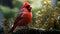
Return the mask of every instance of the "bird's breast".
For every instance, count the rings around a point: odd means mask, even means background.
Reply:
[[[25,17],[23,21],[22,21],[20,25],[23,26],[27,26],[25,25],[29,24],[32,19],[32,13],[26,12],[26,15],[23,17]]]

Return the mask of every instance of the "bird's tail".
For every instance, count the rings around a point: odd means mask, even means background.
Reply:
[[[8,33],[13,32],[17,26],[17,24],[14,24],[14,25]]]

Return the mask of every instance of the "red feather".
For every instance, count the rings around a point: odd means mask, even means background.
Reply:
[[[29,6],[30,4],[25,0],[24,3],[24,5],[22,6],[24,6],[19,13],[16,18],[14,22],[14,24],[10,31],[11,32],[13,32],[17,26],[27,26],[25,25],[29,24],[32,19],[32,15],[31,11],[28,10],[28,9],[32,10],[31,9],[30,5],[27,9],[28,4]]]

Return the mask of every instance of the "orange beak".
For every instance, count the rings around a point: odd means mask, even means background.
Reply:
[[[30,9],[32,9],[32,6],[30,6]]]

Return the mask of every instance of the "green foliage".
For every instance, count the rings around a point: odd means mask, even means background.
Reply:
[[[9,7],[0,6],[0,10],[2,13],[5,19],[14,18],[15,16],[18,12],[18,9],[17,11],[14,7],[14,9],[10,9]]]
[[[14,0],[13,3],[16,8],[21,9],[23,4],[22,1],[23,0]]]
[[[50,24],[49,19],[51,21],[49,18],[50,18],[53,13],[55,12],[59,14],[60,14],[60,2],[56,5],[58,6],[53,9],[50,3],[45,3],[44,5],[44,0],[37,0],[39,1],[35,0],[29,0],[27,1],[31,4],[32,8],[32,12],[33,16],[32,21],[32,25],[36,26],[35,25],[37,20],[38,21],[37,24],[40,25],[41,24],[42,25],[43,23],[43,28],[46,26],[47,28],[46,29],[50,26],[47,26],[46,25],[46,21],[48,25],[50,25],[49,22]],[[0,4],[0,13],[1,11],[4,17],[4,19],[8,20],[9,21],[10,20],[11,21],[11,17],[13,22],[14,21],[13,18],[14,20],[16,16],[21,8],[22,8],[23,4],[23,0],[13,0],[13,2],[14,8],[12,9],[6,6],[1,6]],[[35,14],[40,13],[37,15]],[[41,13],[38,12],[39,10],[40,12]],[[47,21],[48,18],[49,20]],[[60,27],[59,23],[58,24]],[[39,23],[40,22],[42,23]],[[10,23],[11,23],[11,22],[10,22]]]

